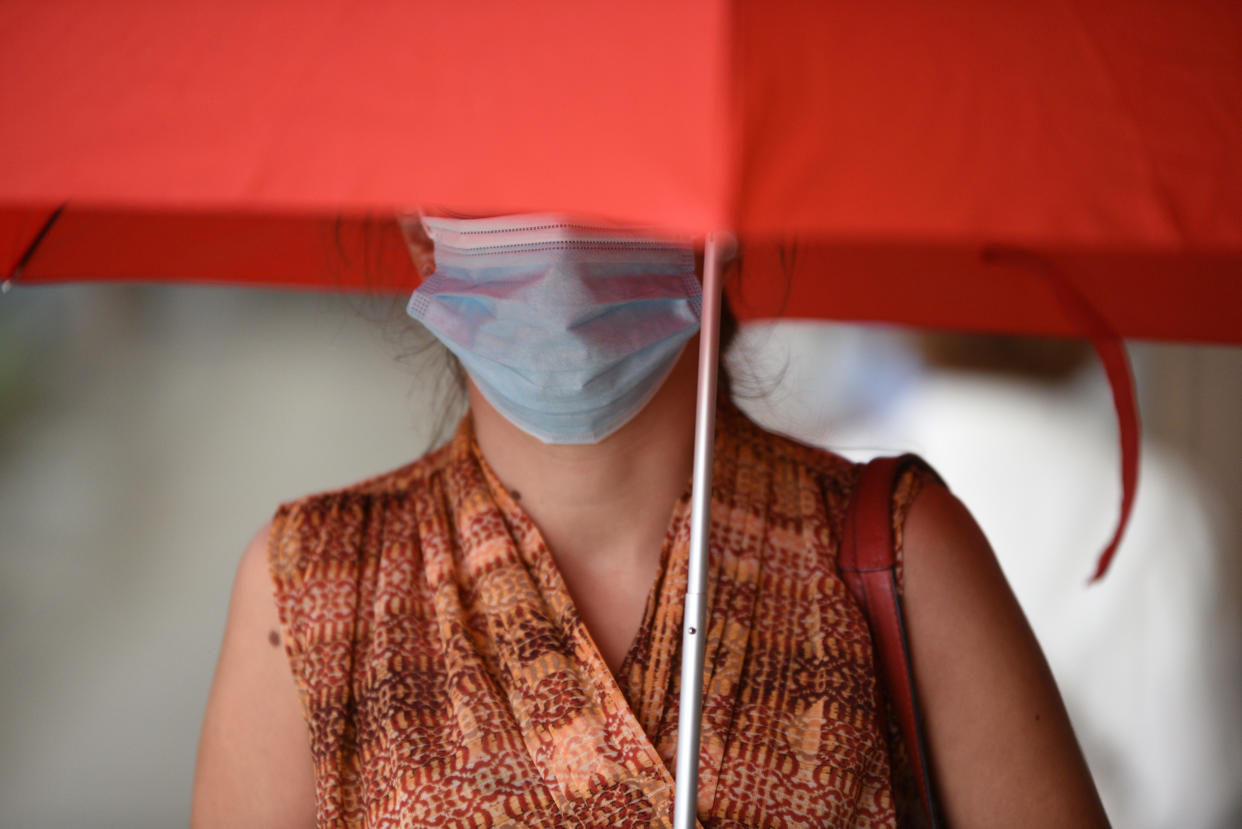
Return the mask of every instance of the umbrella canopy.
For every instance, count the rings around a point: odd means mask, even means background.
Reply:
[[[1122,336],[1242,342],[1242,7],[1231,3],[1088,0],[1064,4],[699,2],[464,4],[404,2],[78,3],[0,2],[0,268],[26,282],[63,279],[181,279],[297,286],[409,288],[416,280],[393,228],[361,234],[367,219],[415,203],[440,203],[468,211],[560,210],[696,232],[727,227],[747,240],[747,279],[732,295],[741,318],[774,316],[875,320],[982,330],[1061,334],[1084,332],[1045,277],[1050,266]]]

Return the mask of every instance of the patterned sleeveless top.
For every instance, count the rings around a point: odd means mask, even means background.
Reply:
[[[483,459],[467,418],[447,446],[403,468],[344,489],[281,505],[272,523],[270,565],[286,648],[309,728],[320,827],[645,827],[671,825],[678,709],[681,618],[689,539],[689,485],[676,506],[639,633],[615,677],[596,649],[537,530]],[[702,827],[817,826],[894,826],[896,821],[888,742],[866,623],[835,567],[838,529],[860,466],[762,430],[729,405],[718,414],[710,538],[709,603],[698,816]],[[907,474],[899,487],[893,518],[897,531],[921,478]]]

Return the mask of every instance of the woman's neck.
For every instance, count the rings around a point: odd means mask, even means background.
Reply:
[[[672,372],[649,403],[630,421],[598,444],[548,445],[512,425],[470,384],[469,393],[477,442],[487,462],[537,525],[559,565],[597,570],[645,570],[657,562],[672,511],[690,476],[692,468],[698,337],[688,342]]]

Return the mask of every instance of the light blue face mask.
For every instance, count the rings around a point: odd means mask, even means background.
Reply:
[[[486,400],[517,427],[547,443],[595,443],[609,436],[636,415],[658,390],[699,325],[702,292],[694,271],[694,253],[690,244],[637,236],[621,228],[599,227],[572,222],[562,217],[537,215],[471,219],[422,218],[423,226],[435,244],[436,269],[412,295],[406,311],[425,325],[456,355]]]

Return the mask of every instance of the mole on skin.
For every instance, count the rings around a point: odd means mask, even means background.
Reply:
[[[280,646],[280,638],[279,633],[275,630],[269,630],[268,641],[274,647]]]

